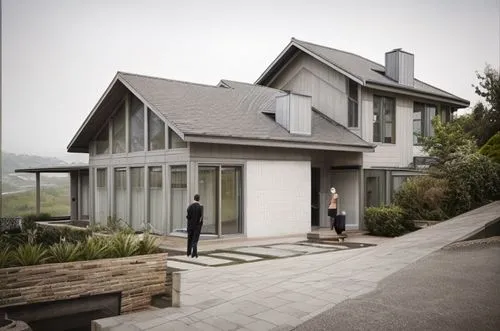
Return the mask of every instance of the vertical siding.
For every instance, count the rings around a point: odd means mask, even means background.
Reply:
[[[286,96],[281,96],[276,98],[276,122],[288,130],[289,130],[290,126],[290,96],[288,95],[284,95]]]
[[[294,94],[290,94],[290,133],[297,134],[307,135],[311,135],[311,121],[312,117],[311,104],[311,97]]]
[[[275,236],[293,234],[303,234],[310,231],[311,217],[311,181],[310,177],[311,165],[310,161],[248,161],[246,165],[245,210],[245,229],[248,237]]]
[[[399,61],[398,56],[398,52],[389,52],[385,54],[385,75],[396,81],[400,80],[399,79],[398,63]]]
[[[402,84],[409,86],[413,86],[414,76],[414,55],[403,52],[399,52],[399,82]]]

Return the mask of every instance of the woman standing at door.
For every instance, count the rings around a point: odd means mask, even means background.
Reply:
[[[330,189],[331,195],[329,202],[328,211],[328,215],[330,218],[330,222],[331,230],[333,230],[335,221],[335,218],[337,214],[337,201],[339,196],[336,192],[336,189],[333,187]]]

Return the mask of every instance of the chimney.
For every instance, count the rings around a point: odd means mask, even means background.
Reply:
[[[400,48],[398,48],[386,53],[385,56],[385,75],[390,78],[401,84],[414,87],[414,55],[410,53],[404,51]]]
[[[310,96],[306,96],[293,93],[290,93],[286,95],[276,97],[276,122],[288,130],[291,134],[302,135],[311,135],[312,99]]]

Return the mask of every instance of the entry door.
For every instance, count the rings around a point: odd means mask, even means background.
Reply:
[[[242,233],[241,210],[241,167],[221,167],[221,226],[222,234],[233,234]]]
[[[353,228],[358,228],[359,224],[359,170],[352,170],[335,170],[330,173],[330,187],[335,187],[339,197],[337,206],[338,215],[342,211],[346,211],[346,226]]]

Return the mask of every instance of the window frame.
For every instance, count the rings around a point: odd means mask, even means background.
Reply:
[[[413,130],[413,139],[412,137],[413,146],[422,146],[421,137],[429,137],[434,135],[434,131],[432,125],[432,119],[436,116],[441,116],[440,112],[436,104],[423,102],[415,101],[413,107],[412,117],[413,119],[413,124],[415,121],[415,113],[420,113],[420,123],[421,121],[420,130],[420,135],[416,136]],[[423,107],[420,111],[415,111],[418,105]],[[431,111],[432,107],[434,109],[434,113],[435,114],[431,115]],[[417,138],[415,141],[415,137]]]
[[[379,131],[379,136],[380,140],[378,141],[375,140],[375,130],[373,130],[372,135],[372,142],[379,144],[396,145],[396,98],[382,95],[373,95],[373,129],[378,121]],[[386,129],[385,129],[387,122],[385,115],[386,100],[392,100],[392,105],[391,124],[391,142],[385,142],[386,134]],[[375,120],[375,105],[378,98],[380,101],[378,118],[379,119]]]
[[[348,78],[346,83],[347,87],[347,128],[359,129],[359,97],[358,84],[354,81]],[[355,106],[353,112],[351,105]]]

